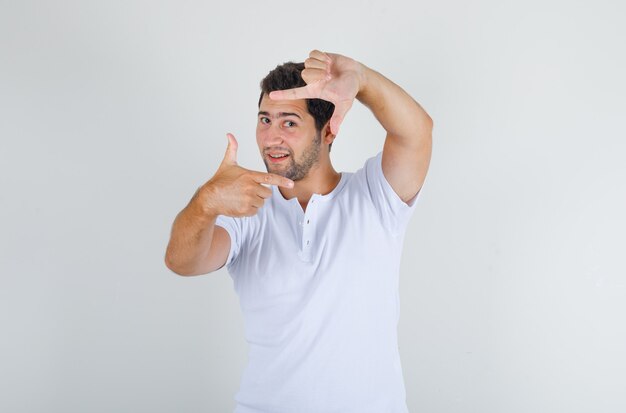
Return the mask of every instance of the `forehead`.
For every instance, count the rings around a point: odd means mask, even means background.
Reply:
[[[301,116],[302,119],[313,118],[308,111],[307,105],[305,99],[289,100],[271,100],[268,95],[264,94],[259,107],[259,111],[267,112],[273,115],[283,112],[291,112],[296,113]]]

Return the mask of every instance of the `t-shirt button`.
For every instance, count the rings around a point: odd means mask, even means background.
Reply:
[[[307,241],[307,245],[309,245],[310,241],[308,239]]]
[[[307,220],[307,224],[311,223],[310,222],[310,220]]]

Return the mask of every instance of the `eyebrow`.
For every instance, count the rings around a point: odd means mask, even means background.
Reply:
[[[290,116],[294,116],[302,120],[301,115],[300,117],[297,113],[285,112],[279,112],[278,115],[279,118],[284,117]],[[264,111],[260,111],[259,110],[258,115],[262,115],[270,117],[270,113]]]

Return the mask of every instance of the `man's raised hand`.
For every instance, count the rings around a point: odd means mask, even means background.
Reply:
[[[252,216],[256,214],[265,201],[272,193],[271,189],[263,185],[276,185],[292,189],[294,184],[290,179],[274,174],[253,171],[240,167],[237,163],[237,156],[238,142],[230,132],[227,136],[229,141],[224,158],[214,176],[198,190],[197,196],[202,207],[205,212],[212,215],[222,215],[234,217]]]
[[[331,133],[337,135],[339,127],[352,105],[364,82],[364,67],[358,62],[342,55],[312,50],[305,62],[305,68],[301,74],[307,85],[303,87],[279,91],[273,91],[268,95],[272,100],[295,99],[306,99],[319,98],[333,103],[335,107],[330,123]]]

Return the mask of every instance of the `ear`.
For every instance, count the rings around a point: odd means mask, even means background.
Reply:
[[[331,131],[330,125],[330,121],[328,121],[324,126],[322,130],[322,140],[323,144],[328,145],[332,143],[336,137]]]

